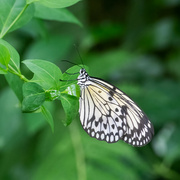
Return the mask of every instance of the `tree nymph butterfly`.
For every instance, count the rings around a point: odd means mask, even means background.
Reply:
[[[116,87],[100,79],[89,76],[84,68],[80,69],[80,74],[77,79],[81,90],[81,95],[79,99],[79,108],[80,120],[83,128],[90,136],[99,140],[108,142],[109,143],[114,143],[121,140],[133,146],[144,146],[150,142],[154,133],[154,129],[152,124],[144,112],[123,92]]]

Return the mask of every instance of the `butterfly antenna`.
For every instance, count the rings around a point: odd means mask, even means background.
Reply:
[[[65,72],[66,74],[71,75],[79,74],[79,72],[75,73],[71,73]]]
[[[72,81],[77,81],[77,79],[71,80],[64,80],[60,79],[58,80],[63,82]]]
[[[81,69],[82,67],[77,64],[67,60],[61,60],[61,61],[70,63],[74,65],[79,66]]]
[[[76,44],[74,44],[75,47],[78,55],[80,59],[83,66],[84,68],[84,65],[81,55],[80,55],[78,47],[77,48]]]

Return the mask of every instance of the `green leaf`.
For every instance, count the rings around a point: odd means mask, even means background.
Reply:
[[[0,3],[0,13],[1,11],[0,20],[1,18],[0,25],[0,31],[1,31],[0,35],[1,39],[6,33],[21,27],[29,21],[30,21],[34,14],[34,6],[33,4],[28,6],[24,0],[13,0],[9,1],[5,0],[1,0]]]
[[[79,72],[81,68],[86,68],[84,69],[88,70],[88,67],[83,65],[77,65],[75,66],[74,66],[68,69],[68,71],[67,69],[65,73],[63,73],[60,79],[62,80],[60,84],[61,86],[60,85],[60,90],[61,92],[65,90],[67,90],[65,89],[71,85],[73,85],[77,84],[77,78],[79,74],[78,73]],[[72,73],[72,75],[68,74],[66,73]],[[73,73],[77,73],[77,74],[73,74]]]
[[[60,85],[60,81],[59,80],[62,74],[60,69],[54,64],[50,62],[43,60],[38,60],[32,59],[34,60],[26,60],[22,62],[35,74],[37,80],[38,77],[39,79],[39,80],[44,82],[44,87],[45,89],[49,89],[51,88],[59,90]]]
[[[65,126],[67,126],[71,123],[74,118],[75,120],[76,115],[78,114],[78,110],[79,106],[78,107],[79,102],[77,97],[66,94],[61,94],[61,99],[60,97],[62,105],[66,114],[66,119],[62,121]]]
[[[79,85],[75,84],[72,84],[66,88],[65,91],[62,92],[73,96],[80,97],[80,90]]]
[[[37,2],[37,1],[45,6],[52,8],[62,8],[70,6],[80,1],[81,0],[50,0],[52,1],[46,0],[27,0],[27,2],[33,2],[31,1]]]
[[[8,83],[15,93],[19,100],[21,102],[23,98],[22,93],[22,88],[23,82],[20,78],[13,74],[9,73],[5,75],[5,77]],[[14,47],[9,44],[9,43],[1,39],[0,40],[0,44],[6,47],[8,50],[10,54],[10,59],[9,64],[13,69],[19,73],[20,73],[20,58],[18,53],[14,48]]]
[[[10,60],[10,55],[9,51],[4,45],[0,44],[0,74],[6,74],[8,70],[8,64]]]
[[[18,77],[18,76],[11,73],[9,73],[5,75],[5,77],[8,83],[18,98],[21,103],[23,99],[22,87],[24,82],[24,81]]]
[[[11,65],[15,70],[19,72],[20,70],[20,58],[18,53],[13,46],[12,46],[7,42],[1,39],[0,40],[0,44],[6,47],[8,50],[10,54],[10,60],[9,65]]]
[[[55,9],[57,8],[53,9],[48,7],[46,7],[40,4],[35,4],[35,16],[42,19],[51,20],[55,20],[59,21],[64,22],[74,23],[80,26],[82,26],[82,24],[80,22],[69,10],[65,9]]]
[[[23,88],[23,94],[24,98],[22,102],[22,110],[25,112],[31,112],[37,110],[42,105],[45,100],[45,92],[40,85],[37,84],[32,82],[27,82],[29,83],[24,83]]]
[[[51,127],[53,133],[54,131],[54,123],[53,118],[51,114],[48,109],[44,106],[41,106],[41,111],[43,115]]]
[[[47,83],[48,82],[46,82],[38,77],[35,73],[33,77],[30,81],[30,82],[34,82],[38,84],[45,89],[50,89],[47,87],[49,87]]]

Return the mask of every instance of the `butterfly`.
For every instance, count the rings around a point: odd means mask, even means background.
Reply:
[[[77,83],[80,87],[81,95],[79,99],[79,109],[80,121],[84,130],[92,137],[102,141],[106,141],[108,143],[114,143],[121,140],[133,146],[144,146],[150,142],[154,133],[154,129],[152,124],[146,115],[126,94],[116,87],[98,78],[90,77],[84,68],[82,68],[79,73],[80,73],[77,79],[78,81]]]

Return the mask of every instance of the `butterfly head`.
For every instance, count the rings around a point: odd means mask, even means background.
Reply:
[[[77,81],[78,79],[78,83],[77,84],[81,86],[84,86],[86,81],[87,81],[89,77],[88,74],[84,68],[80,69],[80,73],[79,71],[80,75],[79,74]]]
[[[80,75],[87,74],[86,70],[83,68],[79,70],[81,71],[80,72],[79,71]]]

